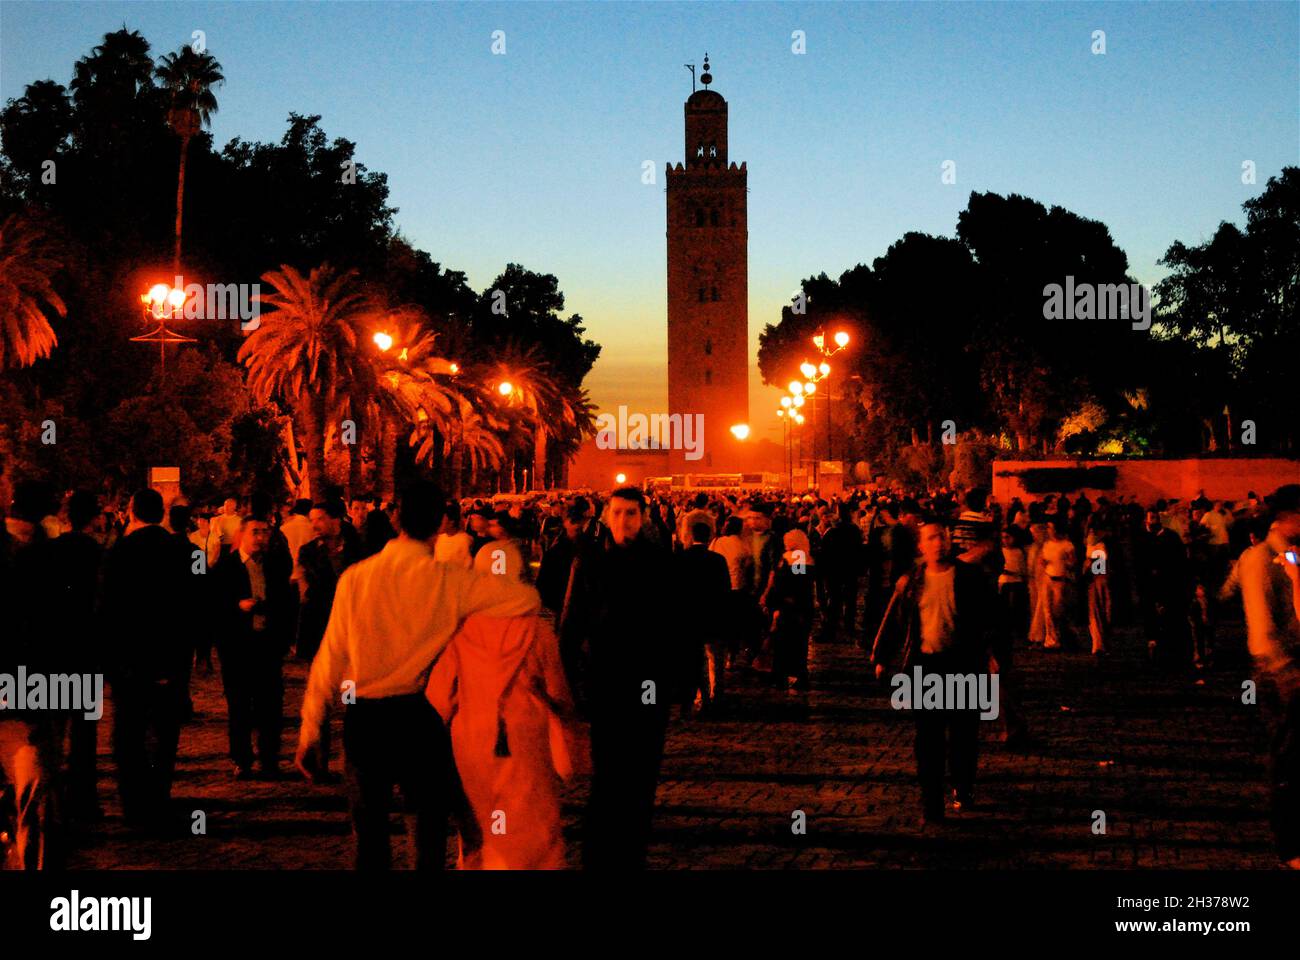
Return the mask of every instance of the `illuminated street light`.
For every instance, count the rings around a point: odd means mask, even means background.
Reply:
[[[803,393],[810,396],[816,392],[816,384],[811,381],[803,383]]]
[[[798,414],[796,413],[794,418],[797,425],[801,425],[806,421],[802,414]]]
[[[622,473],[618,473],[615,477],[615,482],[620,485],[625,484],[627,479],[626,475]]]
[[[792,380],[788,386],[790,394],[797,396],[802,394],[802,383],[796,380]]]
[[[831,368],[829,364],[823,361],[818,367],[818,371],[821,377],[829,375]]]
[[[738,440],[743,441],[748,438],[750,431],[749,425],[745,424],[735,424],[730,429],[731,432]]]
[[[502,381],[497,388],[500,395],[507,397],[511,395],[514,390],[513,385],[508,381]]]
[[[783,396],[781,399],[781,405],[785,408],[789,408],[792,404],[792,398],[789,396]]]
[[[168,329],[166,325],[168,320],[181,318],[187,297],[184,288],[173,288],[164,283],[157,283],[140,296],[145,323],[157,322],[157,327],[147,333],[129,338],[133,342],[157,343],[159,347],[159,369],[160,381],[165,381],[166,344],[196,342],[193,338],[187,337]]]
[[[373,336],[373,341],[381,352],[386,352],[393,346],[393,339],[391,335],[383,331],[378,331]]]
[[[815,376],[817,371],[815,366],[810,362],[805,361],[800,367],[800,370],[804,377],[810,379]]]
[[[834,335],[834,340],[838,347],[842,349],[850,342],[850,337],[848,333],[843,331],[839,331]]]
[[[453,362],[449,366],[449,370],[450,374],[455,375],[459,373],[459,367],[457,363]]]
[[[793,397],[792,402],[795,408],[804,406],[805,402],[805,398],[801,394]]]

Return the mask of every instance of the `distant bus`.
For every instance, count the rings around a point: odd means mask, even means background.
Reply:
[[[741,491],[749,491],[781,488],[781,474],[764,472],[762,473],[736,473],[692,474],[652,477],[648,477],[643,480],[643,488],[648,491],[659,493],[694,490]]]

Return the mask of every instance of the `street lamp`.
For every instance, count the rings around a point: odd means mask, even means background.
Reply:
[[[623,473],[618,473],[615,477],[615,482],[621,486],[626,483],[627,479],[626,475]]]
[[[196,342],[194,338],[186,337],[168,329],[166,325],[168,319],[174,319],[182,316],[187,297],[184,288],[173,288],[166,284],[160,283],[154,285],[140,297],[142,304],[145,323],[149,324],[151,316],[159,325],[153,330],[145,334],[130,338],[132,342],[158,343],[160,351],[160,383],[165,382],[165,348],[168,343]]]
[[[751,430],[747,424],[735,424],[730,429],[731,432],[738,440],[743,441],[747,439]]]
[[[822,355],[828,358],[846,347],[850,341],[850,335],[845,331],[841,330],[832,335],[835,346],[832,350],[826,347],[824,329],[812,338],[814,344]],[[828,382],[826,392],[827,449],[828,459],[833,459],[831,393],[830,386]],[[830,365],[824,361],[816,368],[821,375],[816,379],[821,379],[830,375]]]
[[[386,352],[393,346],[393,339],[391,335],[383,331],[378,331],[373,336],[373,341],[381,352]]]
[[[514,386],[508,381],[504,381],[499,384],[497,389],[499,394],[504,397],[510,396],[514,390]]]

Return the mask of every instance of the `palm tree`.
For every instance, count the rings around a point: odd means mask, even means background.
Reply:
[[[505,448],[498,435],[505,425],[503,421],[480,413],[468,395],[457,391],[449,390],[454,406],[454,414],[449,422],[456,425],[448,428],[453,432],[451,464],[451,495],[455,498],[462,496],[465,465],[469,466],[471,488],[475,485],[479,471],[497,469],[505,462]],[[416,463],[431,463],[436,449],[436,433],[434,424],[427,420],[421,422],[418,418],[410,439],[410,446],[418,446],[415,456]]]
[[[179,277],[182,237],[183,203],[189,143],[202,127],[210,124],[212,114],[217,113],[218,105],[211,87],[224,83],[219,62],[209,52],[196,53],[191,46],[183,46],[179,52],[165,55],[154,72],[170,95],[169,124],[180,139],[180,150],[176,207],[173,275]]]
[[[460,397],[443,378],[452,373],[452,363],[436,353],[437,335],[429,330],[423,312],[413,306],[385,313],[387,322],[382,332],[390,338],[387,348],[378,349],[372,361],[376,386],[369,404],[372,422],[377,424],[378,441],[375,446],[377,491],[381,497],[390,498],[394,492],[394,472],[398,432],[402,424],[420,425],[446,436]]]
[[[0,369],[29,366],[38,359],[49,356],[58,340],[46,314],[51,310],[60,317],[66,316],[66,305],[54,287],[52,278],[63,267],[52,250],[48,237],[29,220],[13,214],[0,223]]]
[[[487,380],[494,384],[508,382],[513,389],[504,398],[507,407],[520,413],[527,426],[531,428],[533,451],[533,483],[537,484],[544,479],[548,436],[553,431],[567,429],[566,419],[572,414],[564,402],[563,388],[554,374],[550,363],[542,357],[540,349],[535,345],[523,348],[509,341],[496,355],[496,361],[488,367]],[[513,487],[514,462],[511,456],[509,463]]]
[[[305,277],[289,264],[264,274],[260,280],[274,291],[258,295],[259,302],[272,308],[239,349],[238,359],[247,366],[249,387],[260,402],[265,402],[273,395],[281,395],[300,417],[310,482],[313,486],[325,482],[326,415],[337,408],[338,399],[357,374],[359,331],[368,306],[352,270],[340,271],[324,263]]]

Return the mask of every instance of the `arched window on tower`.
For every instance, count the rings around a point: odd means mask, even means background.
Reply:
[[[708,156],[711,158],[716,159],[718,154],[716,144],[710,144],[708,151]]]
[[[705,147],[703,143],[700,143],[697,148],[696,155],[697,158],[703,158],[705,155]]]
[[[719,210],[715,207],[710,209],[710,225],[715,227],[719,226],[720,221],[719,216]]]
[[[711,340],[706,339],[704,347],[704,352],[706,356],[712,355],[712,347]]]
[[[720,301],[720,297],[718,289],[716,286],[711,286],[711,299],[714,303]]]
[[[695,211],[695,223],[696,227],[701,227],[705,226],[705,210],[701,207],[697,207]]]
[[[702,303],[706,302],[706,288],[702,286],[698,289],[698,301]]]

